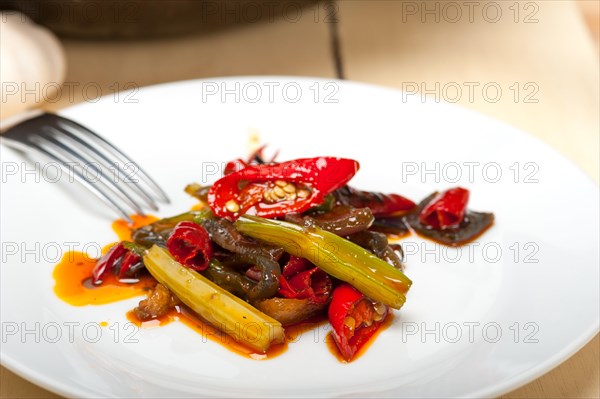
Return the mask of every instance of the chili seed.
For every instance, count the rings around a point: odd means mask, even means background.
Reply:
[[[284,187],[289,184],[285,181],[281,180],[277,180],[276,182],[275,180],[275,185],[280,187]]]
[[[284,191],[281,187],[277,186],[273,189],[273,194],[280,199],[285,197],[286,195]]]
[[[377,314],[382,315],[386,312],[387,308],[383,303],[379,302],[374,302],[373,305],[374,309]]]
[[[287,193],[294,193],[296,192],[296,188],[294,184],[290,183],[287,184],[287,185],[283,187],[283,190]]]
[[[235,213],[239,211],[240,209],[239,204],[233,200],[229,200],[225,205],[226,209],[230,212]]]
[[[354,330],[356,322],[355,319],[349,316],[348,316],[344,318],[344,325],[346,326],[352,331]]]
[[[302,189],[300,190],[298,190],[297,193],[298,198],[299,198],[303,199],[308,197],[310,194],[308,190]]]
[[[271,190],[267,190],[263,195],[266,201],[272,203],[277,202],[278,199],[277,198],[273,196],[273,191]]]

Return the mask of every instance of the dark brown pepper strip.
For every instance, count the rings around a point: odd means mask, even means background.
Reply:
[[[416,208],[409,214],[404,217],[408,224],[415,232],[424,237],[432,240],[444,245],[453,246],[461,246],[473,241],[494,224],[494,213],[486,213],[467,210],[463,219],[458,227],[441,230],[434,229],[421,223],[418,217],[423,209],[439,193],[435,192],[420,202]]]

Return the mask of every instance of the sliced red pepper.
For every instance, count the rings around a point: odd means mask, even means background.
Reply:
[[[377,217],[394,215],[406,213],[412,210],[416,205],[414,202],[398,194],[385,194],[377,192],[373,192],[358,190],[348,186],[344,186],[335,192],[335,197],[339,203],[357,208],[362,208],[369,207],[373,215]]]
[[[258,165],[268,163],[274,163],[278,155],[279,151],[274,154],[269,161],[265,161],[263,153],[266,145],[260,147],[249,156],[248,160],[245,161],[240,158],[232,160],[226,164],[225,169],[223,173],[225,175],[242,170],[243,169],[250,165]]]
[[[388,308],[384,305],[379,303],[375,303],[370,299],[348,284],[343,284],[334,289],[332,300],[328,312],[329,321],[333,329],[333,338],[342,356],[346,361],[350,361],[360,349],[373,335],[381,326],[388,312]]]
[[[463,219],[466,211],[469,197],[469,190],[458,187],[446,191],[439,194],[429,202],[421,212],[419,216],[420,222],[435,229],[440,229],[442,230],[459,226]]]
[[[265,145],[267,144],[263,145],[257,149],[251,154],[246,162],[246,164],[255,164],[274,163],[280,151],[276,151],[269,161],[266,161],[263,152],[267,145]]]
[[[321,204],[327,194],[343,186],[352,178],[359,168],[359,162],[349,159],[330,157],[318,157],[301,159],[276,164],[250,165],[240,171],[231,173],[218,180],[212,187],[208,194],[208,202],[214,213],[218,216],[233,220],[243,214],[255,215],[268,218],[281,217],[290,212],[301,213],[316,205]],[[278,180],[299,185],[304,191],[305,196],[297,196],[287,195],[283,198],[270,201],[265,200],[265,192],[276,190],[275,184]]]
[[[306,259],[292,256],[288,262],[283,268],[280,278],[280,284],[278,294],[286,298],[299,299],[308,299],[315,303],[326,303],[329,299],[331,295],[332,285],[332,281],[329,275],[321,270]]]
[[[107,272],[113,269],[114,266],[117,262],[120,259],[126,254],[127,250],[121,241],[113,246],[110,250],[97,261],[92,273],[93,279],[93,284],[100,284],[102,281],[102,276]]]
[[[109,251],[98,260],[93,270],[93,284],[101,284],[103,276],[107,273],[111,271],[118,276],[119,279],[129,277],[143,267],[141,256],[129,247],[128,246],[134,243],[123,242],[119,242],[112,247]]]
[[[138,268],[136,267],[142,260],[140,256],[132,251],[128,251],[123,257],[121,263],[121,267],[119,268],[118,279],[122,279],[130,277],[131,271]]]
[[[197,271],[205,270],[208,266],[212,255],[212,247],[210,238],[208,233],[202,226],[190,221],[183,221],[176,225],[166,243],[166,247],[176,260],[185,266]]]
[[[227,163],[224,170],[223,175],[227,175],[241,170],[247,167],[249,163],[247,163],[241,159],[238,158]]]

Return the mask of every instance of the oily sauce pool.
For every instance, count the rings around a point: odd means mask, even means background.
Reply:
[[[68,251],[54,269],[53,276],[55,283],[54,291],[59,298],[72,305],[77,306],[106,304],[142,295],[154,287],[156,280],[147,273],[141,273],[137,281],[120,282],[113,274],[108,273],[102,284],[97,286],[92,283],[92,271],[97,261],[84,253],[77,251]],[[134,223],[131,227],[123,220],[116,220],[112,226],[120,240],[131,240],[131,234],[132,230],[156,221],[157,217],[133,215],[132,218]],[[104,255],[114,244],[111,244],[102,249]]]

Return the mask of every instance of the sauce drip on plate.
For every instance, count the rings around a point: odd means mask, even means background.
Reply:
[[[318,317],[290,326],[285,327],[285,343],[273,345],[264,353],[258,353],[250,348],[233,340],[230,336],[224,333],[213,326],[205,322],[185,306],[179,305],[161,317],[147,321],[141,321],[136,315],[134,311],[127,312],[127,319],[139,327],[144,328],[154,328],[163,326],[175,321],[181,322],[202,336],[204,340],[208,339],[221,345],[230,351],[242,356],[250,358],[254,360],[264,360],[271,359],[280,355],[286,351],[289,343],[293,343],[302,340],[313,340],[313,334],[309,334],[310,331],[327,323],[327,319],[323,316]]]
[[[117,235],[120,241],[132,241],[131,235],[132,231],[139,228],[148,225],[160,219],[156,217],[151,215],[140,216],[142,215],[131,215],[131,218],[134,224],[130,225],[125,220],[121,219],[116,220],[112,225],[112,228]]]
[[[369,347],[376,341],[378,336],[392,324],[394,319],[394,313],[389,311],[386,317],[380,327],[361,348],[357,352],[352,359],[352,363],[355,361],[367,352]],[[325,338],[325,342],[331,354],[335,356],[339,362],[344,363],[348,363],[343,357],[339,351],[335,343],[332,332],[329,332]]]
[[[77,251],[68,251],[54,269],[53,276],[55,283],[54,291],[59,298],[68,303],[75,306],[98,305],[110,303],[142,295],[156,284],[155,279],[147,273],[141,273],[136,282],[128,281],[123,283],[111,273],[107,273],[102,284],[98,286],[92,283],[92,272],[97,260],[84,253]],[[133,225],[129,226],[125,220],[116,220],[112,226],[120,240],[130,240],[132,230],[156,221],[158,218],[151,216],[132,215]],[[110,244],[102,249],[104,254],[115,244]]]
[[[77,306],[106,304],[142,295],[156,284],[156,280],[146,273],[142,274],[136,283],[126,282],[120,282],[112,273],[108,273],[102,284],[97,286],[92,283],[92,272],[97,260],[90,258],[87,254],[76,251],[68,251],[54,269],[53,275],[55,282],[54,291],[59,298],[72,305]]]

